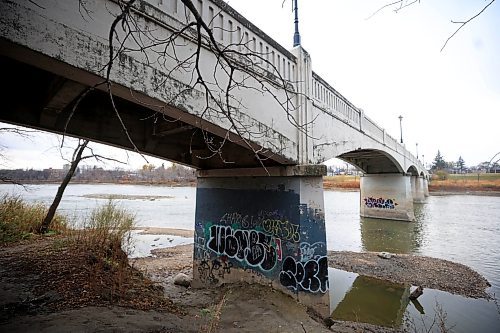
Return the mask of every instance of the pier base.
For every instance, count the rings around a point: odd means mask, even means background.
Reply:
[[[326,169],[321,166],[308,167],[307,170],[298,171],[283,170],[275,172],[273,176],[248,176],[249,170],[242,171],[240,176],[236,170],[212,173],[205,171],[199,173],[197,187],[195,225],[195,240],[193,278],[193,287],[239,282],[259,283],[270,285],[293,296],[302,303],[311,307],[325,315],[329,315],[329,297],[328,270],[322,177]]]

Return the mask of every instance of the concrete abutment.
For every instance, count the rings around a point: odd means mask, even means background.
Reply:
[[[327,169],[323,166],[294,167],[267,169],[271,175],[264,175],[265,169],[243,169],[199,171],[196,198],[194,263],[193,270],[193,287],[199,287],[238,282],[255,282],[268,285],[291,295],[303,304],[310,306],[324,315],[329,315],[329,299],[328,268],[322,176]]]

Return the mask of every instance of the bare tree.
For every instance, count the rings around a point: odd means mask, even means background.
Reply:
[[[89,140],[79,139],[77,145],[74,149],[70,162],[70,166],[61,183],[44,219],[41,224],[39,230],[40,233],[44,233],[48,231],[57,209],[63,196],[65,190],[75,173],[79,164],[83,160],[93,158],[99,161],[104,160],[108,160],[121,163],[120,161],[94,153],[93,149],[89,145]],[[83,155],[86,150],[90,151],[88,155]]]

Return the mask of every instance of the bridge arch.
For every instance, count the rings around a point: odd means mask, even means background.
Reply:
[[[407,173],[407,174],[411,174],[413,176],[419,176],[419,173],[417,167],[414,165],[412,165],[408,168]]]
[[[396,159],[387,152],[376,149],[358,149],[343,153],[337,156],[336,157],[349,163],[357,167],[358,169],[367,174],[404,173],[404,169]]]

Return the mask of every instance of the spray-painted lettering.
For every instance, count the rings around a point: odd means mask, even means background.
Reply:
[[[299,225],[293,224],[286,220],[268,219],[264,219],[262,222],[262,227],[265,232],[273,235],[287,241],[298,242],[300,241]]]
[[[280,241],[276,241],[275,237],[266,234],[255,230],[235,230],[229,226],[225,226],[211,225],[209,239],[207,242],[207,248],[219,255],[225,255],[229,257],[245,263],[252,267],[256,267],[266,271],[273,269],[279,259],[278,253],[282,253]]]
[[[380,198],[366,197],[368,198],[364,198],[365,205],[369,208],[394,209],[398,205],[395,200],[396,199],[386,199]]]
[[[326,293],[328,290],[328,268],[327,257],[325,256],[316,259],[312,259],[305,262],[298,262],[292,257],[288,257],[284,260],[281,273],[280,271],[280,283],[284,286],[295,291],[308,291],[312,293]]]
[[[201,281],[205,283],[218,284],[219,280],[217,276],[223,279],[225,274],[229,274],[233,265],[232,263],[227,261],[227,258],[222,258],[218,259],[208,260],[205,259],[201,261],[198,267],[199,276]]]

